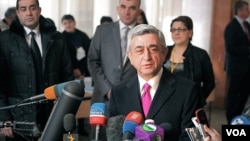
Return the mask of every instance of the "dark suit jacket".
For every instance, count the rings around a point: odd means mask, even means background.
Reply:
[[[231,22],[226,26],[224,34],[225,44],[226,49],[225,64],[225,69],[227,73],[231,74],[235,74],[241,76],[245,74],[249,71],[250,67],[250,63],[249,55],[250,57],[249,48],[250,45],[247,37],[243,30],[243,29],[240,24],[237,20],[236,18],[233,18]]]
[[[194,46],[190,43],[187,48],[183,55],[185,57],[184,62],[184,71],[179,72],[175,72],[173,73],[179,74],[185,77],[194,81],[199,85],[201,89],[202,101],[201,101],[204,106],[206,104],[206,100],[209,95],[211,92],[215,87],[215,81],[213,69],[212,64],[210,58],[208,54],[204,49]],[[167,60],[169,60],[170,59],[173,48],[173,46],[168,46],[168,53],[166,59]]]
[[[95,34],[91,42],[88,54],[88,68],[94,82],[94,90],[92,98],[92,103],[97,102],[102,102],[105,100],[105,96],[110,89],[115,85],[119,83],[124,80],[128,79],[136,74],[136,70],[134,68],[130,63],[128,59],[124,67],[122,64],[121,53],[121,46],[120,33],[119,22],[118,22],[103,24],[98,26],[96,30]]]
[[[197,93],[197,88],[194,82],[181,76],[175,75],[164,69],[160,82],[159,86],[156,92],[149,111],[148,115],[145,119],[153,119],[157,125],[164,123],[170,123],[173,129],[171,134],[165,135],[165,141],[190,141],[190,140],[184,128],[194,127],[191,119],[194,115],[196,109],[199,107],[198,102],[200,98]],[[143,113],[140,93],[139,88],[139,83],[138,78],[139,77],[135,76],[127,81],[113,88],[112,90],[110,102],[110,116],[122,115],[126,115],[132,111],[137,111]]]

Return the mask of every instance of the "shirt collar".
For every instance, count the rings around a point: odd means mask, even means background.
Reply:
[[[144,84],[147,82],[149,85],[150,83],[151,88],[153,88],[155,90],[158,88],[160,79],[162,75],[163,71],[163,68],[161,68],[159,72],[156,74],[158,75],[156,75],[149,80],[150,81],[145,81],[143,78],[138,75],[138,77],[140,85],[140,91],[144,90],[143,89]]]
[[[25,26],[23,26],[25,31],[26,35],[29,35],[31,31],[33,31],[36,35],[40,34],[39,29],[39,25],[32,30],[31,29]]]
[[[235,17],[240,24],[243,24],[244,20],[240,18],[240,17],[236,15]]]
[[[131,29],[132,28],[135,26],[136,22],[130,25],[126,25],[120,20],[119,19],[120,30],[121,30],[125,27],[127,26],[128,27]]]

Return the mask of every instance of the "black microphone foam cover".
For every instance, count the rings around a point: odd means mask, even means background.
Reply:
[[[122,139],[122,131],[123,123],[125,119],[125,116],[123,115],[116,115],[118,116],[110,117],[107,122],[106,131],[107,141],[114,141],[116,140],[119,141],[117,140],[121,141]]]
[[[53,108],[49,118],[47,122],[40,141],[57,141],[62,140],[64,131],[63,123],[63,119],[66,114],[71,113],[74,115],[75,115],[79,107],[84,96],[85,91],[84,90],[84,83],[78,83],[76,82],[72,81],[68,83],[67,83],[62,91],[62,93],[61,95],[56,102]]]
[[[73,132],[75,130],[76,126],[76,120],[74,115],[70,113],[69,113],[65,115],[63,121],[64,128],[66,132]]]

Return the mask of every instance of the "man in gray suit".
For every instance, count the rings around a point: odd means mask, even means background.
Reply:
[[[119,0],[117,7],[117,11],[119,15],[120,19],[114,23],[102,24],[98,26],[95,33],[90,46],[88,54],[88,68],[92,78],[94,82],[94,89],[92,97],[91,103],[102,102],[108,102],[110,97],[111,88],[121,82],[130,78],[136,74],[136,70],[132,67],[129,61],[126,56],[123,59],[122,54],[122,45],[121,41],[125,33],[123,32],[125,27],[133,28],[136,24],[136,18],[140,13],[140,0]],[[106,137],[99,137],[103,139]]]
[[[99,25],[97,28],[89,49],[88,58],[88,66],[89,70],[94,82],[94,90],[92,98],[92,103],[99,102],[105,102],[105,100],[109,100],[110,92],[111,88],[115,85],[119,83],[123,80],[128,79],[132,76],[136,74],[135,70],[131,65],[129,60],[125,58],[124,64],[122,58],[121,39],[123,27],[127,27],[131,28],[136,25],[136,18],[140,13],[140,0],[119,0],[119,4],[116,8],[120,18],[121,19],[113,23]]]

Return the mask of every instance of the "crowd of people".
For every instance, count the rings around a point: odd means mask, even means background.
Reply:
[[[52,19],[44,17],[41,13],[42,9],[39,4],[39,0],[17,0],[16,6],[8,8],[0,24],[1,29],[0,34],[0,107],[15,105],[30,97],[43,93],[44,89],[52,85],[76,79],[84,80],[85,77],[92,77],[94,88],[91,100],[91,104],[102,102],[107,105],[110,117],[129,114],[132,110],[142,113],[144,120],[153,119],[155,124],[172,123],[172,134],[165,136],[165,141],[179,140],[184,141],[190,141],[185,129],[194,126],[191,119],[195,114],[195,110],[206,107],[206,100],[215,87],[215,79],[212,62],[207,51],[191,43],[194,34],[192,17],[181,15],[173,19],[170,25],[170,29],[173,45],[167,45],[163,32],[148,23],[145,12],[141,8],[141,0],[119,0],[116,8],[119,19],[115,21],[109,16],[101,17],[100,22],[91,38],[83,31],[77,28],[77,21],[72,14],[64,14],[60,20],[64,28],[62,32],[57,31],[56,26]],[[227,120],[229,125],[233,117],[241,114],[250,92],[250,24],[244,24],[250,12],[249,5],[246,1],[238,0],[234,6],[234,17],[226,27],[224,36],[226,49],[225,68],[228,78],[228,90],[226,112]],[[53,100],[48,102],[25,107],[15,107],[15,109],[0,111],[0,121],[11,124],[15,121],[35,122],[35,127],[39,132],[43,131],[54,104]],[[4,127],[0,129],[8,141],[38,140],[40,135],[23,134],[21,135],[9,127]],[[204,130],[209,135],[204,141],[222,141],[220,133],[212,127],[204,126]],[[101,127],[99,136],[102,141],[106,141],[105,127]],[[84,132],[82,120],[78,119],[79,133]],[[95,136],[96,128],[92,127],[90,134],[91,138]]]

